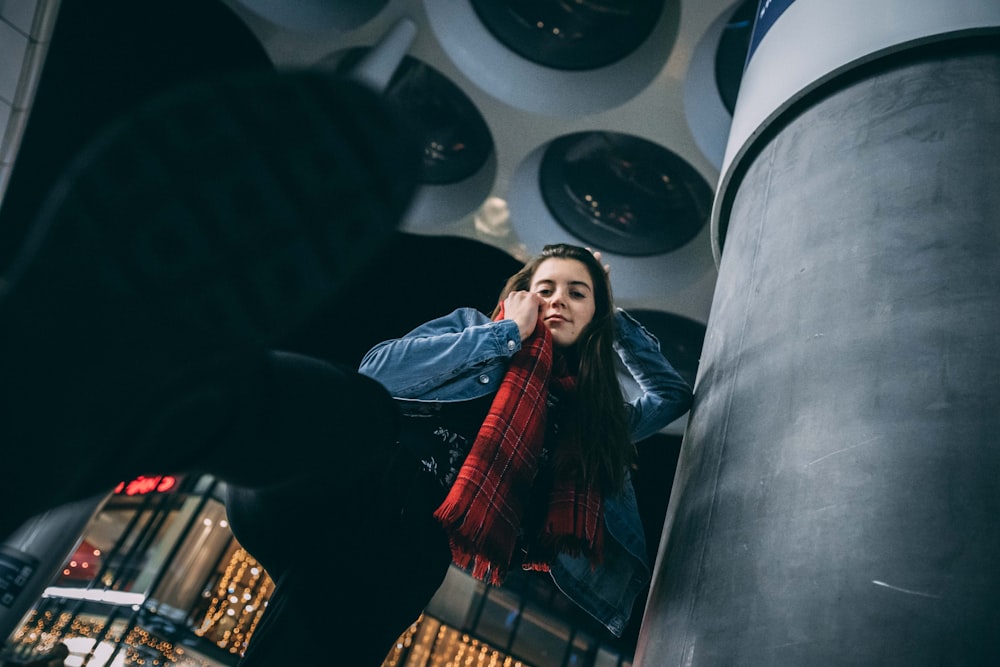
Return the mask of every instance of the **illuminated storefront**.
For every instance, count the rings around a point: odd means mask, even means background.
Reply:
[[[65,665],[96,667],[124,667],[128,665],[163,665],[177,667],[214,667],[235,665],[257,626],[275,585],[264,569],[239,544],[230,532],[222,499],[224,484],[209,476],[187,477],[144,477],[122,484],[104,500],[90,519],[76,547],[6,643],[8,659],[24,660],[63,642],[72,652]],[[387,656],[384,667],[629,667],[630,651],[626,642],[617,642],[557,592],[547,575],[514,573],[504,588],[487,587],[454,567],[425,612],[399,639]],[[317,601],[316,618],[341,618],[335,599]],[[307,637],[311,629],[303,628],[303,641],[323,641]],[[327,646],[323,653],[336,656],[336,646]]]

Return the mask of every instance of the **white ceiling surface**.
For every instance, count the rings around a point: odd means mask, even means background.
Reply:
[[[390,33],[404,42],[405,53],[429,65],[455,83],[479,109],[492,134],[496,152],[478,174],[457,185],[424,187],[403,224],[406,231],[429,235],[451,235],[477,239],[524,259],[552,241],[580,242],[555,221],[544,204],[537,183],[538,167],[546,144],[570,132],[593,130],[626,133],[660,144],[688,162],[715,189],[731,121],[715,87],[714,60],[718,38],[739,0],[670,0],[645,44],[620,62],[592,71],[568,72],[542,67],[518,56],[499,43],[479,21],[468,0],[404,0],[335,2],[331,0],[224,0],[253,30],[277,66],[318,66],[345,48],[377,45]],[[624,308],[656,310],[707,323],[717,273],[707,221],[697,236],[682,247],[660,255],[634,258],[603,252],[611,266],[616,300]]]

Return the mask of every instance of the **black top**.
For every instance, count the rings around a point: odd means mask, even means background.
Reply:
[[[400,429],[399,443],[417,458],[423,471],[433,476],[443,488],[450,490],[490,408],[495,395],[487,396],[467,401],[447,402],[426,402],[402,401],[403,420]],[[547,401],[548,416],[546,430],[546,442],[551,442],[558,423],[557,412],[558,398],[550,391]],[[538,461],[540,473],[548,467],[549,450],[544,446]]]

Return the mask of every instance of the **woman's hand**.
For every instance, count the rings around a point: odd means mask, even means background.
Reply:
[[[602,258],[600,251],[595,251],[588,247],[586,249],[593,255],[596,261],[600,263]],[[610,264],[603,264],[604,272],[609,275],[611,269]]]
[[[521,341],[526,340],[534,331],[542,308],[545,302],[539,295],[527,291],[515,291],[508,294],[504,301],[504,318],[515,321],[519,329]]]

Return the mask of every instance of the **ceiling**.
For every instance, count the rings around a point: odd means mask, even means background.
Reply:
[[[652,329],[680,370],[692,383],[716,280],[708,220],[757,2],[725,0],[359,0],[340,2],[325,0],[226,0],[277,66],[327,67],[366,78],[418,120],[425,135],[425,181],[402,227],[415,235],[469,239],[499,249],[519,262],[551,242],[572,242],[600,249],[611,267],[616,299]]]
[[[522,259],[550,242],[569,241],[600,248],[612,266],[617,301],[624,307],[654,310],[706,323],[716,276],[707,221],[731,120],[716,73],[730,74],[722,84],[732,89],[734,65],[736,86],[746,51],[728,45],[739,32],[739,3],[731,0],[513,0],[505,3],[467,0],[328,1],[225,0],[260,41],[270,58],[279,66],[322,66],[359,71],[424,122],[430,174],[403,227],[419,234],[468,236]],[[363,57],[388,60],[364,69]],[[742,22],[746,43],[750,26]]]

